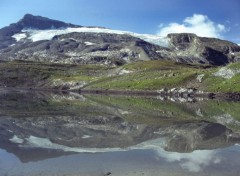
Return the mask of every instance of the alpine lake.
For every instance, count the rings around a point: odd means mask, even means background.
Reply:
[[[0,89],[0,176],[123,176],[236,176],[240,174],[240,102],[214,100],[199,98],[172,98],[137,96],[107,95],[48,92],[20,90],[8,90]]]

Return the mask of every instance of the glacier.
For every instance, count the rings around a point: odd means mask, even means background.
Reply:
[[[23,39],[29,39],[33,41],[34,42],[44,40],[51,40],[54,36],[59,35],[61,35],[75,32],[82,33],[103,33],[118,34],[122,35],[126,34],[135,37],[139,38],[147,42],[161,46],[166,47],[170,46],[169,45],[169,39],[166,37],[156,35],[148,34],[140,34],[132,32],[126,31],[117,30],[95,27],[97,28],[82,27],[76,28],[72,28],[68,27],[70,28],[50,29],[46,30],[32,29],[24,29],[19,33],[13,35],[12,37],[16,39],[16,41],[19,41]]]

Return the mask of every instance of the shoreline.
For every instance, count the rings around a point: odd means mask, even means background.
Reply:
[[[49,92],[65,94],[65,93],[69,93],[88,94],[97,94],[102,95],[100,94],[107,95],[125,95],[132,96],[130,95],[137,96],[150,96],[148,97],[155,96],[169,97],[190,98],[200,98],[213,99],[231,101],[240,101],[240,93],[222,93],[216,92],[218,93],[212,92],[189,92],[191,93],[185,92],[180,92],[176,91],[174,92],[164,91],[160,92],[156,90],[154,91],[133,90],[119,90],[99,89],[84,89],[74,90],[68,89],[70,90],[51,89],[31,88],[21,88],[7,87],[9,88],[4,87],[0,87],[0,92],[7,91],[5,92],[12,91],[17,91],[30,92],[28,91],[37,92]]]

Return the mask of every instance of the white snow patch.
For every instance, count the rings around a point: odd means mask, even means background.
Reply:
[[[19,33],[15,34],[11,37],[16,38],[14,39],[18,42],[21,40],[26,38],[27,37],[26,33]]]
[[[95,45],[95,43],[89,42],[84,42],[85,45],[90,46]]]
[[[14,134],[13,138],[9,139],[11,142],[19,144],[22,144],[24,140],[15,135]]]
[[[134,72],[132,71],[127,70],[123,69],[122,69],[119,73],[119,75],[128,74]]]
[[[84,135],[80,138],[85,139],[87,139],[93,137],[88,135]]]
[[[74,32],[79,32],[79,33],[83,32],[94,33],[103,33],[122,34],[127,34],[141,39],[150,43],[152,43],[161,46],[168,47],[169,45],[169,40],[167,37],[157,36],[159,35],[144,34],[140,34],[127,31],[116,30],[99,28],[92,28],[82,27],[80,28],[75,28],[55,29],[44,30],[30,29],[25,29],[21,31],[25,33],[17,34],[16,34],[11,37],[17,37],[19,40],[23,38],[27,38],[26,33],[29,35],[28,39],[30,39],[34,42],[42,40],[51,40],[54,36],[59,35],[66,34]]]

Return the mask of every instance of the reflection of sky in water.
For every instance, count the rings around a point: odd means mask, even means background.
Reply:
[[[19,160],[17,160],[19,159],[15,157],[15,155],[8,153],[3,150],[0,149],[0,175],[2,176],[2,175],[7,173],[11,171],[11,169],[17,165],[21,164]]]
[[[191,153],[183,153],[171,152],[167,152],[162,149],[158,149],[157,151],[157,155],[162,158],[165,158],[167,162],[179,162],[182,168],[186,169],[191,172],[198,172],[202,170],[205,167],[212,164],[220,163],[221,160],[219,156],[217,156],[217,152],[212,150],[200,150],[194,151]]]
[[[123,172],[128,173],[133,170],[137,171],[140,169],[145,172],[145,175],[154,175],[153,173],[161,172],[168,173],[164,175],[171,175],[171,173],[177,175],[195,175],[195,173],[216,173],[220,173],[217,175],[226,175],[226,168],[231,169],[232,175],[236,176],[240,171],[238,163],[240,162],[240,147],[236,145],[225,149],[209,150],[198,150],[191,153],[186,153],[168,152],[151,144],[140,149],[136,148],[128,151],[108,152],[87,154],[83,153],[76,154],[47,159],[33,162],[21,163],[19,159],[12,154],[10,154],[0,149],[0,174],[1,176],[8,173],[8,176],[18,175],[19,176],[32,176],[34,173],[47,175],[54,174],[63,176],[64,174],[91,173],[101,173],[100,175],[109,171],[121,174]],[[91,174],[96,175],[98,174]]]
[[[162,149],[163,148],[161,147],[165,145],[165,141],[164,138],[161,138],[144,142],[135,146],[130,147],[125,149],[115,148],[79,148],[67,147],[65,146],[52,143],[49,139],[42,138],[38,138],[33,136],[31,136],[26,140],[28,141],[27,146],[30,147],[37,147],[49,149],[56,149],[66,151],[71,151],[81,153],[87,152],[89,153],[104,152],[108,152],[127,151],[135,149],[152,149],[157,151],[157,156],[166,159],[167,162],[179,162],[182,168],[186,169],[191,172],[198,172],[202,170],[202,168],[211,164],[218,163],[220,162],[220,160],[217,156],[216,151],[208,150],[201,150],[195,151],[191,153],[186,153],[168,152]],[[18,138],[17,141],[19,140]]]
[[[180,165],[183,169],[187,169],[190,172],[200,172],[203,168],[212,164],[216,164],[221,162],[221,158],[217,155],[217,151],[213,150],[196,150],[190,153],[186,153],[170,152],[166,151],[162,148],[165,144],[165,141],[162,137],[161,139],[157,139],[145,142],[136,146],[140,147],[139,148],[151,149],[155,149],[157,156],[158,159],[163,158],[168,162],[172,163],[176,162],[180,164]]]

